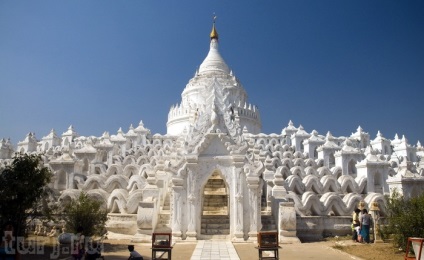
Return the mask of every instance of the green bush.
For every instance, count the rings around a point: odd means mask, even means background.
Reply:
[[[406,250],[406,246],[408,237],[424,237],[424,194],[421,194],[420,196],[408,199],[405,198],[395,191],[391,196],[387,198],[387,217],[388,223],[383,232],[392,234],[393,240],[396,246]]]
[[[107,214],[106,210],[102,209],[102,204],[101,202],[89,197],[86,193],[81,193],[77,200],[73,200],[67,205],[65,205],[63,212],[63,218],[66,222],[66,231],[72,233],[77,233],[78,228],[82,228],[83,232],[82,232],[85,236],[102,235],[105,233],[105,224],[107,220]]]

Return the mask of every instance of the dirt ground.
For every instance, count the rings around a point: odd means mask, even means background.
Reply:
[[[57,247],[58,244],[53,240],[45,237],[29,237],[28,241],[32,240],[32,248],[25,254],[21,255],[21,260],[45,260],[49,259],[68,260],[72,259],[69,247],[65,245],[63,246]],[[127,247],[130,243],[135,246],[135,250],[141,254],[145,260],[151,260],[151,243],[134,243],[129,240],[131,239],[108,239],[103,241],[103,249],[102,256],[104,256],[106,260],[127,260],[129,256],[129,252]],[[174,245],[174,250],[178,252],[178,254],[173,254],[171,259],[178,260],[189,260],[195,248],[196,243],[179,243]],[[29,249],[30,248],[27,244],[25,248]]]
[[[316,252],[325,252],[329,250],[340,252],[340,257],[332,259],[341,259],[388,260],[400,260],[404,258],[404,253],[395,248],[390,243],[370,244],[365,244],[355,243],[350,240],[343,240],[341,241],[332,241],[287,245],[282,245],[280,252],[280,259],[286,259],[291,253],[301,251],[313,251],[317,248],[321,249]],[[103,255],[106,260],[124,260],[128,259],[129,253],[127,249],[127,244],[134,244],[136,250],[143,256],[145,260],[151,260],[151,245],[148,243],[133,243],[128,239],[106,239],[104,243]],[[69,250],[66,246],[61,248],[53,248],[54,242],[44,237],[38,237],[37,240],[38,245],[43,245],[43,248],[39,247],[33,250],[31,254],[22,255],[21,260],[38,260],[53,259],[68,260],[72,259]],[[195,248],[196,244],[194,241],[193,243],[175,243],[172,256],[173,260],[189,260]],[[257,259],[257,251],[252,243],[236,243],[234,245],[241,260],[246,260]],[[308,259],[323,259],[318,256],[314,257],[308,257]],[[295,257],[291,259],[303,259]],[[61,252],[57,255],[55,252]]]
[[[347,253],[358,257],[362,259],[371,260],[403,260],[405,254],[402,250],[401,252],[390,243],[363,244],[357,243],[347,243],[341,246],[336,244],[332,247]]]

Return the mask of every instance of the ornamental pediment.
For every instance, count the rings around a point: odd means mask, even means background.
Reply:
[[[208,156],[206,157],[212,156],[216,157],[217,156],[226,156],[230,155],[230,154],[225,144],[222,139],[217,136],[219,135],[215,135],[213,136],[209,136],[206,138],[211,138],[205,143],[204,148],[201,152],[200,150],[199,156]]]

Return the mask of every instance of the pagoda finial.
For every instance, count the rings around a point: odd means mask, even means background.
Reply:
[[[211,41],[213,39],[219,40],[218,39],[218,35],[217,31],[215,27],[215,24],[217,17],[214,13],[213,20],[213,25],[212,30],[210,34]]]

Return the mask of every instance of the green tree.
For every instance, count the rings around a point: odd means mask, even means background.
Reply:
[[[63,218],[66,222],[66,230],[72,233],[76,233],[79,228],[83,228],[83,234],[86,236],[103,235],[105,228],[105,224],[107,220],[107,211],[102,208],[102,203],[99,201],[89,197],[87,194],[82,192],[79,197],[75,200],[71,200],[68,205],[65,205],[63,212]]]
[[[405,251],[408,237],[424,237],[424,193],[417,197],[407,199],[395,191],[391,196],[387,198],[387,216],[388,224],[382,232],[392,234],[395,246],[400,247]]]
[[[43,166],[41,156],[37,155],[17,154],[14,158],[11,164],[6,166],[0,174],[0,223],[2,228],[7,223],[13,223],[16,235],[21,236],[25,235],[25,230],[26,220],[30,217],[38,214],[38,205],[42,199],[46,194],[47,185],[50,181],[52,175],[50,170]]]

